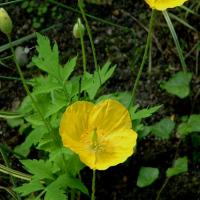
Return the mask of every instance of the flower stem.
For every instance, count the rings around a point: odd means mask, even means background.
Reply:
[[[96,53],[93,41],[91,30],[88,23],[85,13],[85,12],[82,6],[83,3],[82,0],[78,0],[78,5],[80,9],[81,13],[82,16],[85,22],[86,27],[90,42],[92,50],[94,62],[96,72],[97,71],[100,83],[101,84],[100,69],[97,63]]]
[[[92,191],[91,200],[95,200],[95,189],[96,175],[96,170],[93,170],[92,184]]]
[[[33,104],[33,105],[37,111],[39,115],[44,123],[44,124],[50,133],[52,133],[52,138],[55,142],[57,146],[60,146],[60,142],[58,138],[53,130],[53,129],[49,123],[48,122],[44,117],[36,101],[32,95],[27,85],[26,81],[24,77],[21,69],[20,66],[17,61],[16,58],[13,46],[12,47],[11,37],[12,36],[8,35],[7,36],[9,43],[11,51],[13,55],[13,59],[16,65],[17,70],[19,74],[21,81],[26,92],[30,98]]]
[[[146,44],[145,49],[142,60],[137,76],[133,87],[132,93],[131,100],[129,104],[129,108],[135,100],[136,93],[137,87],[139,83],[141,76],[146,60],[149,48],[151,41],[152,34],[153,30],[154,21],[155,13],[157,11],[153,10],[152,11],[152,12],[149,24],[149,29],[148,33],[147,40]]]
[[[86,58],[85,47],[83,37],[82,31],[80,34],[80,40],[81,44],[82,52],[83,66],[84,74],[86,73],[86,67],[87,63]]]

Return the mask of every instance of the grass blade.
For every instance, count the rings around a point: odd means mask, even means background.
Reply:
[[[182,67],[184,72],[188,71],[187,70],[187,67],[185,61],[182,50],[180,46],[180,45],[176,32],[169,16],[166,10],[162,12],[164,13],[163,14],[169,28],[175,43],[177,50],[178,54],[181,64]]]

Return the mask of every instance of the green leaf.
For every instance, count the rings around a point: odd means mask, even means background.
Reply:
[[[50,152],[49,156],[49,160],[58,166],[61,170],[65,171],[69,169],[67,168],[66,170],[66,164],[68,161],[74,154],[70,149],[63,147],[62,148],[58,148]]]
[[[30,132],[23,143],[15,147],[14,151],[19,154],[24,156],[25,157],[29,154],[31,146],[33,145],[37,145],[41,139],[44,134],[47,133],[47,129],[43,126],[40,126],[36,128]]]
[[[37,34],[37,44],[38,42],[37,50],[39,54],[37,57],[33,57],[32,61],[37,67],[53,76],[53,77],[57,78],[61,77],[59,75],[59,71],[61,67],[59,63],[59,55],[58,48],[57,44],[54,44],[53,48],[51,48],[50,42],[48,38],[38,33]]]
[[[141,167],[140,172],[139,170],[139,175],[137,181],[137,186],[140,187],[145,187],[152,184],[159,176],[159,172],[158,168],[146,167]]]
[[[141,130],[137,130],[137,127],[134,126],[135,129],[138,134],[139,138],[143,138],[150,134],[151,130],[151,127],[149,126],[144,126],[144,125],[140,128],[143,128]]]
[[[158,111],[161,107],[163,105],[158,105],[160,106],[156,106],[149,108],[143,109],[136,112],[137,106],[135,110],[135,107],[133,107],[130,109],[131,119],[133,120],[145,118],[149,117],[154,113]]]
[[[101,80],[101,84],[104,84],[112,75],[116,67],[116,65],[115,65],[111,67],[111,62],[109,61],[107,61],[101,69],[100,72]],[[96,71],[95,70],[94,76],[97,81],[98,76],[98,72]]]
[[[88,93],[89,97],[91,100],[94,99],[95,95],[96,97],[97,92],[100,87],[100,83],[98,78],[97,80],[96,77],[95,77],[91,74],[87,72],[86,72],[83,77],[81,81],[81,91],[86,91]]]
[[[51,162],[42,160],[23,160],[20,162],[24,165],[28,172],[31,172],[29,173],[33,174],[33,179],[37,179],[40,180],[45,178],[49,179],[53,179],[53,173],[52,175],[54,168],[53,170],[53,166]]]
[[[47,187],[48,190],[52,190],[50,189],[52,188],[66,189],[64,190],[68,189],[66,188],[77,189],[85,194],[89,195],[88,194],[88,191],[84,184],[78,179],[72,177],[67,174],[63,174],[61,175]]]
[[[87,195],[89,195],[88,190],[84,184],[78,179],[70,177],[71,176],[66,176],[66,184],[67,184],[69,188],[76,189]]]
[[[55,164],[64,172],[66,172],[67,170],[68,174],[69,174],[74,177],[80,172],[80,170],[84,168],[85,166],[80,160],[78,155],[74,153],[69,149],[64,147],[60,148],[50,152],[49,159],[51,161]]]
[[[187,157],[183,157],[181,158],[177,158],[179,159],[175,160],[173,167],[167,169],[166,174],[167,177],[171,177],[177,175],[181,173],[189,171],[188,170],[188,161]]]
[[[30,123],[35,126],[39,126],[44,125],[44,124],[43,120],[42,120],[40,115],[36,113],[33,114],[29,116],[25,117],[26,121]]]
[[[77,56],[73,58],[68,61],[61,70],[61,74],[62,80],[63,82],[67,80],[68,80],[69,76],[71,75],[74,70],[76,66],[77,58]]]
[[[188,96],[190,92],[190,83],[192,78],[192,74],[188,72],[179,72],[175,74],[166,82],[163,82],[163,84],[161,84],[161,88],[165,89],[168,93],[178,96],[180,98],[184,98]]]
[[[46,193],[44,199],[45,200],[68,200],[68,196],[66,195],[64,190],[60,188],[55,187],[51,187],[46,189]]]
[[[77,77],[73,77],[70,81],[67,81],[66,86],[67,92],[68,92],[70,97],[73,97],[78,94],[81,86],[80,87],[81,83],[80,85],[81,81],[80,76],[75,76]]]
[[[97,100],[96,102],[98,102],[108,99],[113,99],[118,101],[124,105],[126,107],[128,107],[131,99],[131,94],[128,92],[115,92],[117,93],[112,93],[105,95],[100,96]]]
[[[23,100],[18,110],[19,112],[25,114],[30,113],[33,109],[32,101],[31,100],[29,96],[26,96]]]
[[[81,82],[81,91],[86,91],[88,94],[90,99],[93,100],[96,95],[98,91],[101,86],[102,85],[111,77],[116,67],[117,66],[112,66],[111,68],[111,63],[108,61],[102,68],[100,71],[101,80],[101,84],[99,78],[97,70],[96,72],[95,70],[94,74],[86,73],[84,75]]]
[[[46,77],[40,76],[41,77],[34,78],[34,94],[44,94],[49,93],[55,90],[62,89],[62,85],[56,80],[50,76]]]
[[[49,105],[48,110],[45,115],[45,119],[46,118],[56,113],[64,107],[68,106],[67,105],[67,101],[66,100],[56,99],[57,100],[53,103]]]
[[[164,139],[169,139],[170,137],[170,135],[175,127],[175,123],[171,120],[169,118],[165,118],[160,121],[156,123],[152,126],[151,125],[151,130],[152,134],[156,136],[157,137]]]
[[[15,191],[21,194],[21,196],[25,196],[33,192],[39,191],[44,189],[44,187],[39,180],[32,180],[31,182],[23,184],[23,185],[13,189],[15,190]]]
[[[37,147],[37,149],[42,150],[47,152],[51,152],[57,150],[58,148],[58,146],[54,143],[56,142],[52,139],[53,138],[49,136],[49,133],[45,134],[44,134]],[[54,130],[57,131],[59,130]]]
[[[182,137],[184,137],[189,134],[195,132],[200,132],[200,115],[191,115],[188,120],[187,122],[183,123],[181,123],[178,127],[178,131],[177,129],[178,134]]]
[[[80,161],[78,154],[77,156],[77,154],[73,154],[67,161],[66,163],[68,166],[68,172],[71,176],[75,177],[80,171],[81,170],[86,166]]]
[[[20,118],[14,118],[16,119],[12,118],[14,119],[7,119],[7,122],[9,126],[13,128],[18,126],[22,126],[24,124],[24,120]]]

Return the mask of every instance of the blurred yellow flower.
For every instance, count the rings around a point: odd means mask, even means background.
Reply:
[[[172,8],[183,5],[184,1],[185,2],[189,0],[145,0],[148,5],[153,9],[159,10],[161,11],[165,10],[169,8]]]
[[[111,166],[114,166],[125,161],[127,158],[133,154],[134,148],[136,145],[137,134],[131,129],[132,125],[131,119],[127,109],[121,104],[114,100],[109,99],[101,102],[95,105],[92,103],[85,101],[79,101],[75,103],[68,107],[63,115],[60,125],[60,133],[64,146],[69,148],[73,151],[79,155],[81,161],[91,168],[91,169],[104,170]]]

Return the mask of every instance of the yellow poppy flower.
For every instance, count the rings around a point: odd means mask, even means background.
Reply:
[[[145,0],[148,5],[153,9],[159,10],[161,11],[165,10],[169,8],[172,8],[183,5],[183,3],[187,1],[188,0]]]
[[[114,100],[106,100],[95,105],[92,103],[85,101],[80,101],[76,102],[68,107],[63,115],[60,125],[60,133],[64,146],[69,148],[73,151],[79,155],[81,161],[92,169],[104,170],[111,166],[114,166],[125,161],[127,158],[133,154],[133,150],[136,145],[137,134],[131,129],[132,125],[131,119],[127,109],[121,104]]]

